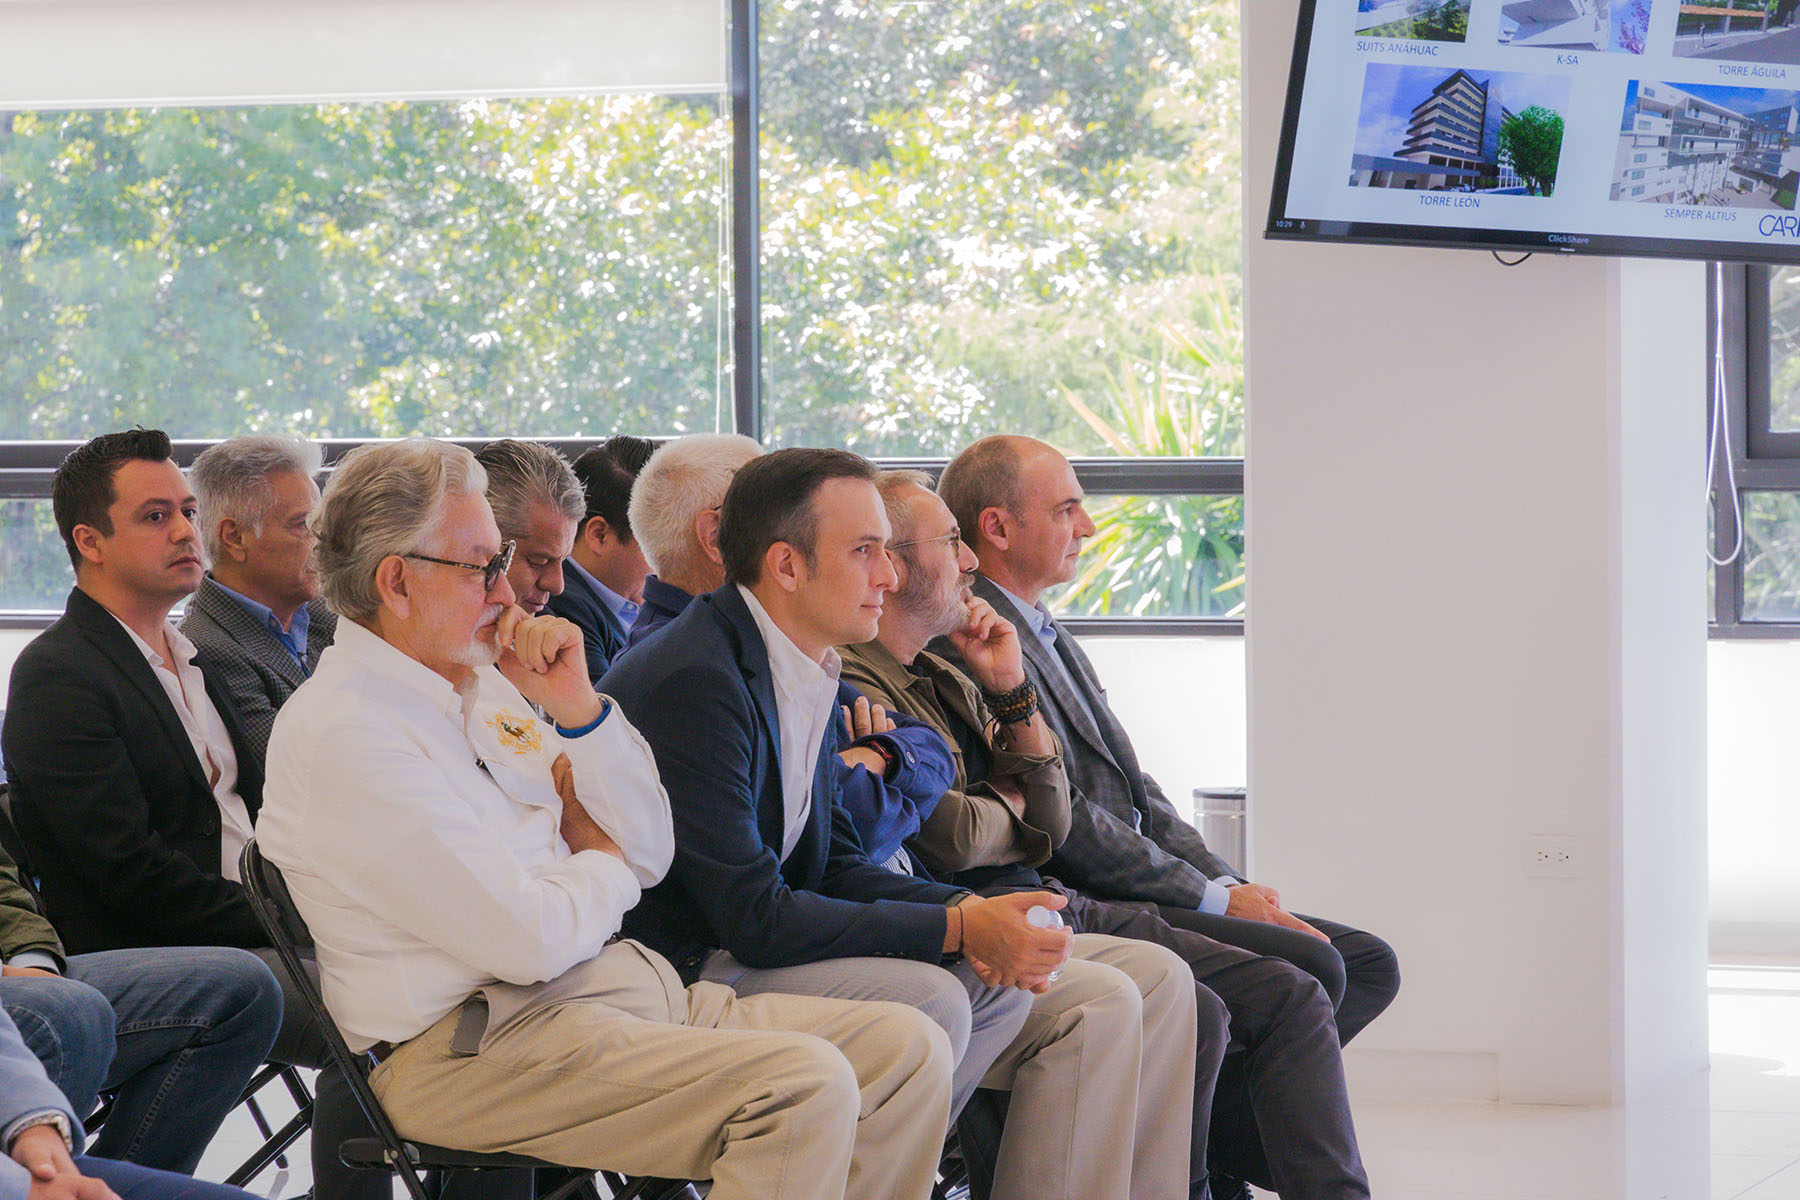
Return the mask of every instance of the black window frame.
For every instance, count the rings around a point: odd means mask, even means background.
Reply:
[[[1724,402],[1727,436],[1719,448],[1714,477],[1712,555],[1719,559],[1731,552],[1738,536],[1738,515],[1752,492],[1800,493],[1800,432],[1773,429],[1770,371],[1770,284],[1775,268],[1764,264],[1727,263],[1708,275],[1707,295],[1708,429],[1714,428],[1720,402]],[[1709,636],[1723,640],[1791,640],[1800,638],[1800,621],[1746,621],[1743,617],[1743,553],[1725,566],[1715,567]],[[1728,465],[1735,480],[1738,505],[1725,487]],[[1711,369],[1722,347],[1723,372]],[[1726,395],[1718,395],[1721,373]]]
[[[759,75],[759,16],[761,0],[731,0],[728,58],[728,88],[732,126],[731,189],[731,328],[734,431],[763,440],[763,359],[761,339],[761,264]],[[1082,458],[1072,462],[1082,487],[1092,496],[1126,495],[1241,496],[1245,493],[1243,458],[1127,458]],[[54,468],[78,441],[0,441],[0,499],[48,500]],[[1243,636],[1242,617],[1070,617],[1063,621],[1075,634],[1097,636]],[[29,629],[46,627],[59,613],[41,610],[0,610],[0,629]],[[572,459],[601,439],[542,439]],[[944,466],[944,459],[885,459],[882,466],[923,468],[935,476]],[[213,440],[182,440],[175,443],[176,460],[184,467]],[[319,439],[329,464],[364,440]],[[491,439],[447,439],[476,450]]]

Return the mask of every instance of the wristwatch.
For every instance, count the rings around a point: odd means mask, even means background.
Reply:
[[[67,1150],[72,1154],[74,1150],[71,1125],[67,1116],[61,1111],[49,1109],[20,1118],[12,1127],[5,1149],[9,1155],[19,1137],[29,1129],[44,1126],[53,1126],[61,1136]]]

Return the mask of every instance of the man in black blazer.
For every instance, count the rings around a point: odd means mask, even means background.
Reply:
[[[326,1046],[256,921],[238,877],[238,853],[252,833],[263,785],[262,757],[248,737],[232,697],[204,655],[167,619],[172,607],[199,588],[203,578],[197,502],[174,461],[166,434],[142,429],[96,437],[66,457],[52,482],[55,517],[77,577],[63,616],[22,651],[12,670],[10,700],[1,737],[15,821],[41,879],[46,911],[72,954],[134,946],[223,945],[249,948],[271,966],[284,991],[284,1015],[271,1059],[317,1067],[329,1061]],[[376,1200],[387,1193],[386,1179],[349,1172],[335,1154],[342,1137],[360,1132],[354,1102],[329,1069],[321,1075],[313,1138],[315,1192],[324,1200]]]
[[[198,501],[201,536],[212,568],[189,604],[180,630],[195,644],[234,702],[257,761],[262,762],[275,717],[282,704],[311,674],[335,634],[336,616],[318,599],[319,587],[309,560],[313,539],[307,523],[320,495],[315,479],[322,466],[322,452],[316,445],[297,438],[252,435],[217,443],[198,456],[187,476]]]
[[[1387,1007],[1400,987],[1397,958],[1383,939],[1340,923],[1287,912],[1274,889],[1243,880],[1238,868],[1215,855],[1142,767],[1091,663],[1072,637],[1060,630],[1041,598],[1047,589],[1072,578],[1083,541],[1095,533],[1071,465],[1057,450],[1032,438],[995,435],[968,446],[946,467],[938,489],[980,562],[973,590],[1019,630],[1028,673],[1042,696],[1043,710],[1063,746],[1065,764],[1076,792],[1069,835],[1050,861],[1053,873],[1083,891],[1105,898],[1156,903],[1168,922],[1262,954],[1282,957],[1319,978],[1336,1006],[1340,1043],[1347,1042]],[[931,650],[956,662],[954,647],[940,640]]]
[[[627,638],[644,598],[644,585],[650,569],[630,524],[629,505],[634,480],[656,448],[653,442],[636,436],[618,435],[579,456],[572,468],[585,493],[586,512],[579,522],[571,552],[564,563],[563,589],[549,600],[548,611],[575,623],[582,631],[590,676],[596,682],[627,645]]]
[[[40,874],[48,915],[73,953],[146,945],[211,944],[256,947],[266,942],[236,875],[236,851],[248,839],[261,796],[262,768],[230,697],[187,640],[167,621],[170,609],[200,586],[203,571],[194,497],[173,461],[166,436],[152,430],[97,437],[72,453],[56,473],[53,507],[77,576],[63,616],[22,651],[14,666],[3,740],[16,822]]]

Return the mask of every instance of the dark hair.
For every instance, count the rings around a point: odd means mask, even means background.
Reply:
[[[52,476],[53,515],[73,566],[78,570],[82,560],[74,542],[73,531],[79,525],[89,525],[108,537],[114,532],[108,511],[117,498],[113,479],[120,466],[134,460],[161,462],[172,458],[172,447],[168,435],[161,430],[136,429],[99,435],[69,453]]]
[[[809,568],[815,567],[819,516],[811,504],[816,491],[827,481],[839,478],[859,479],[875,484],[879,471],[869,460],[846,450],[797,448],[774,451],[751,460],[736,472],[724,498],[717,540],[728,581],[749,586],[760,578],[763,559],[770,546],[783,541],[798,550]]]
[[[650,439],[628,435],[615,435],[577,458],[573,464],[574,473],[581,483],[586,499],[586,514],[581,524],[597,516],[604,518],[609,528],[626,541],[633,540],[629,519],[629,503],[632,488],[637,476],[656,448]]]

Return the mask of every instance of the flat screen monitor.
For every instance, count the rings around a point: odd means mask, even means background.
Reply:
[[[1800,263],[1800,0],[1302,0],[1267,235],[1275,238]]]

